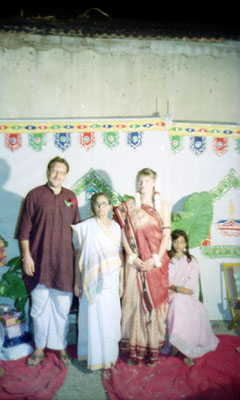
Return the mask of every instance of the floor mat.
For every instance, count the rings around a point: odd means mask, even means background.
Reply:
[[[127,355],[120,355],[119,359],[115,367],[111,369],[103,371],[103,383],[110,400],[147,400],[151,399],[166,400],[178,400],[182,399],[187,400],[240,400],[240,354],[236,349],[240,344],[240,338],[235,336],[227,335],[217,335],[220,341],[216,350],[208,353],[202,357],[195,359],[195,364],[191,367],[186,366],[182,361],[183,357],[175,358],[161,355],[156,368],[150,368],[143,362],[134,367],[126,365]]]
[[[5,400],[49,400],[53,398],[58,390],[63,384],[68,370],[59,359],[56,352],[47,349],[46,353],[46,357],[38,366],[32,367],[26,366],[27,357],[12,361],[2,361],[0,364],[4,370],[4,375],[0,377],[0,399]]]

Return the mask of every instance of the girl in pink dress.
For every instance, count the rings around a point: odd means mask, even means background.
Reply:
[[[184,359],[185,364],[190,366],[194,364],[193,359],[201,356],[210,351],[215,351],[219,341],[212,331],[205,307],[197,298],[194,292],[198,282],[199,274],[198,266],[195,258],[189,254],[188,241],[186,233],[181,230],[176,230],[172,232],[172,248],[170,252],[171,261],[169,265],[169,310],[167,319],[168,339],[171,349],[171,355],[176,356],[179,351],[186,356]]]

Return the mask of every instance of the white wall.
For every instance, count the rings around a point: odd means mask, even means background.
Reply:
[[[177,40],[98,39],[56,36],[45,36],[10,33],[0,33],[0,118],[5,119],[90,118],[142,117],[157,114],[162,116],[170,114],[173,120],[192,121],[239,122],[240,82],[240,42],[217,42]],[[70,162],[71,170],[65,185],[69,188],[92,167],[104,176],[109,176],[109,181],[120,194],[133,193],[136,171],[148,165],[159,173],[162,193],[172,206],[183,196],[203,190],[212,190],[233,167],[239,172],[239,156],[234,149],[234,140],[230,140],[230,150],[220,158],[212,153],[210,138],[207,150],[199,157],[189,152],[188,137],[185,138],[185,150],[173,155],[167,148],[168,136],[156,131],[144,134],[144,145],[135,151],[125,144],[125,135],[121,134],[120,146],[113,150],[106,149],[100,138],[95,148],[88,152],[80,148],[77,134],[72,135],[72,146],[62,155]],[[60,152],[54,147],[52,136],[48,135],[47,147],[40,152],[36,152],[28,146],[28,135],[23,134],[23,148],[13,153],[4,147],[4,135],[0,134],[1,232],[9,242],[8,252],[10,258],[18,252],[18,245],[12,238],[21,200],[31,188],[45,182],[45,170],[48,160]],[[201,270],[205,302],[211,319],[221,319],[229,316],[220,266],[222,260],[205,258],[195,249]]]
[[[162,116],[170,113],[174,120],[230,122],[239,122],[240,82],[240,42],[218,42],[177,40],[101,39],[6,33],[0,33],[0,73],[1,81],[0,104],[0,118],[52,118],[127,117],[150,116],[157,112]]]
[[[70,171],[65,183],[65,187],[71,187],[92,168],[116,191],[121,195],[128,194],[134,194],[136,172],[145,167],[149,167],[157,171],[160,179],[160,190],[163,198],[168,201],[171,208],[182,198],[195,192],[212,190],[223,180],[231,168],[235,169],[240,177],[240,170],[239,155],[234,151],[235,140],[230,140],[229,149],[225,155],[217,156],[211,149],[211,138],[207,138],[207,149],[202,155],[196,156],[188,148],[189,137],[184,138],[185,145],[183,150],[176,154],[171,153],[169,142],[169,136],[167,131],[145,131],[143,135],[143,144],[136,151],[126,144],[126,136],[125,132],[120,132],[120,144],[115,148],[111,150],[103,143],[101,131],[97,133],[97,142],[93,149],[86,151],[79,145],[78,133],[72,134],[72,146],[62,154],[54,145],[52,133],[47,135],[47,145],[41,152],[35,152],[28,144],[28,134],[23,135],[22,149],[12,152],[3,145],[4,135],[0,134],[1,160],[0,158],[1,177],[5,176],[6,180],[2,183],[0,200],[1,214],[1,234],[9,241],[8,258],[18,255],[18,246],[13,236],[20,205],[22,199],[31,188],[46,183],[45,172],[48,161],[57,154],[66,158],[70,165]],[[231,261],[233,259],[210,259],[203,255],[198,247],[192,250],[198,261],[201,272],[204,300],[210,319],[229,319],[229,310],[225,299],[226,295],[221,268],[221,262]],[[89,204],[84,191],[79,197],[79,205],[83,218],[87,216]],[[233,200],[235,204],[239,203],[239,191],[231,190],[227,197]],[[225,204],[217,210],[216,219],[227,217]],[[223,237],[220,243],[216,241],[213,231],[212,243],[222,245],[230,243]],[[240,245],[239,237],[231,244]],[[239,219],[239,205],[235,211]]]

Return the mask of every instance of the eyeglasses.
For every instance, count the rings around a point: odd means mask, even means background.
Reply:
[[[100,207],[102,205],[104,208],[108,206],[110,204],[107,202],[97,202],[93,204],[95,205],[93,206]]]
[[[67,173],[67,171],[58,170],[53,168],[51,168],[50,171],[51,174],[57,174],[63,176],[65,176]]]

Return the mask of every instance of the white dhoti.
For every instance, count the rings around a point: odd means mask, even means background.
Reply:
[[[54,289],[49,289],[39,283],[36,288],[31,292],[32,304],[30,314],[33,320],[34,339],[36,348],[43,349],[46,347],[56,350],[61,350],[67,348],[67,337],[69,325],[69,320],[68,318],[70,309],[72,302],[73,294],[69,292],[64,292]]]

